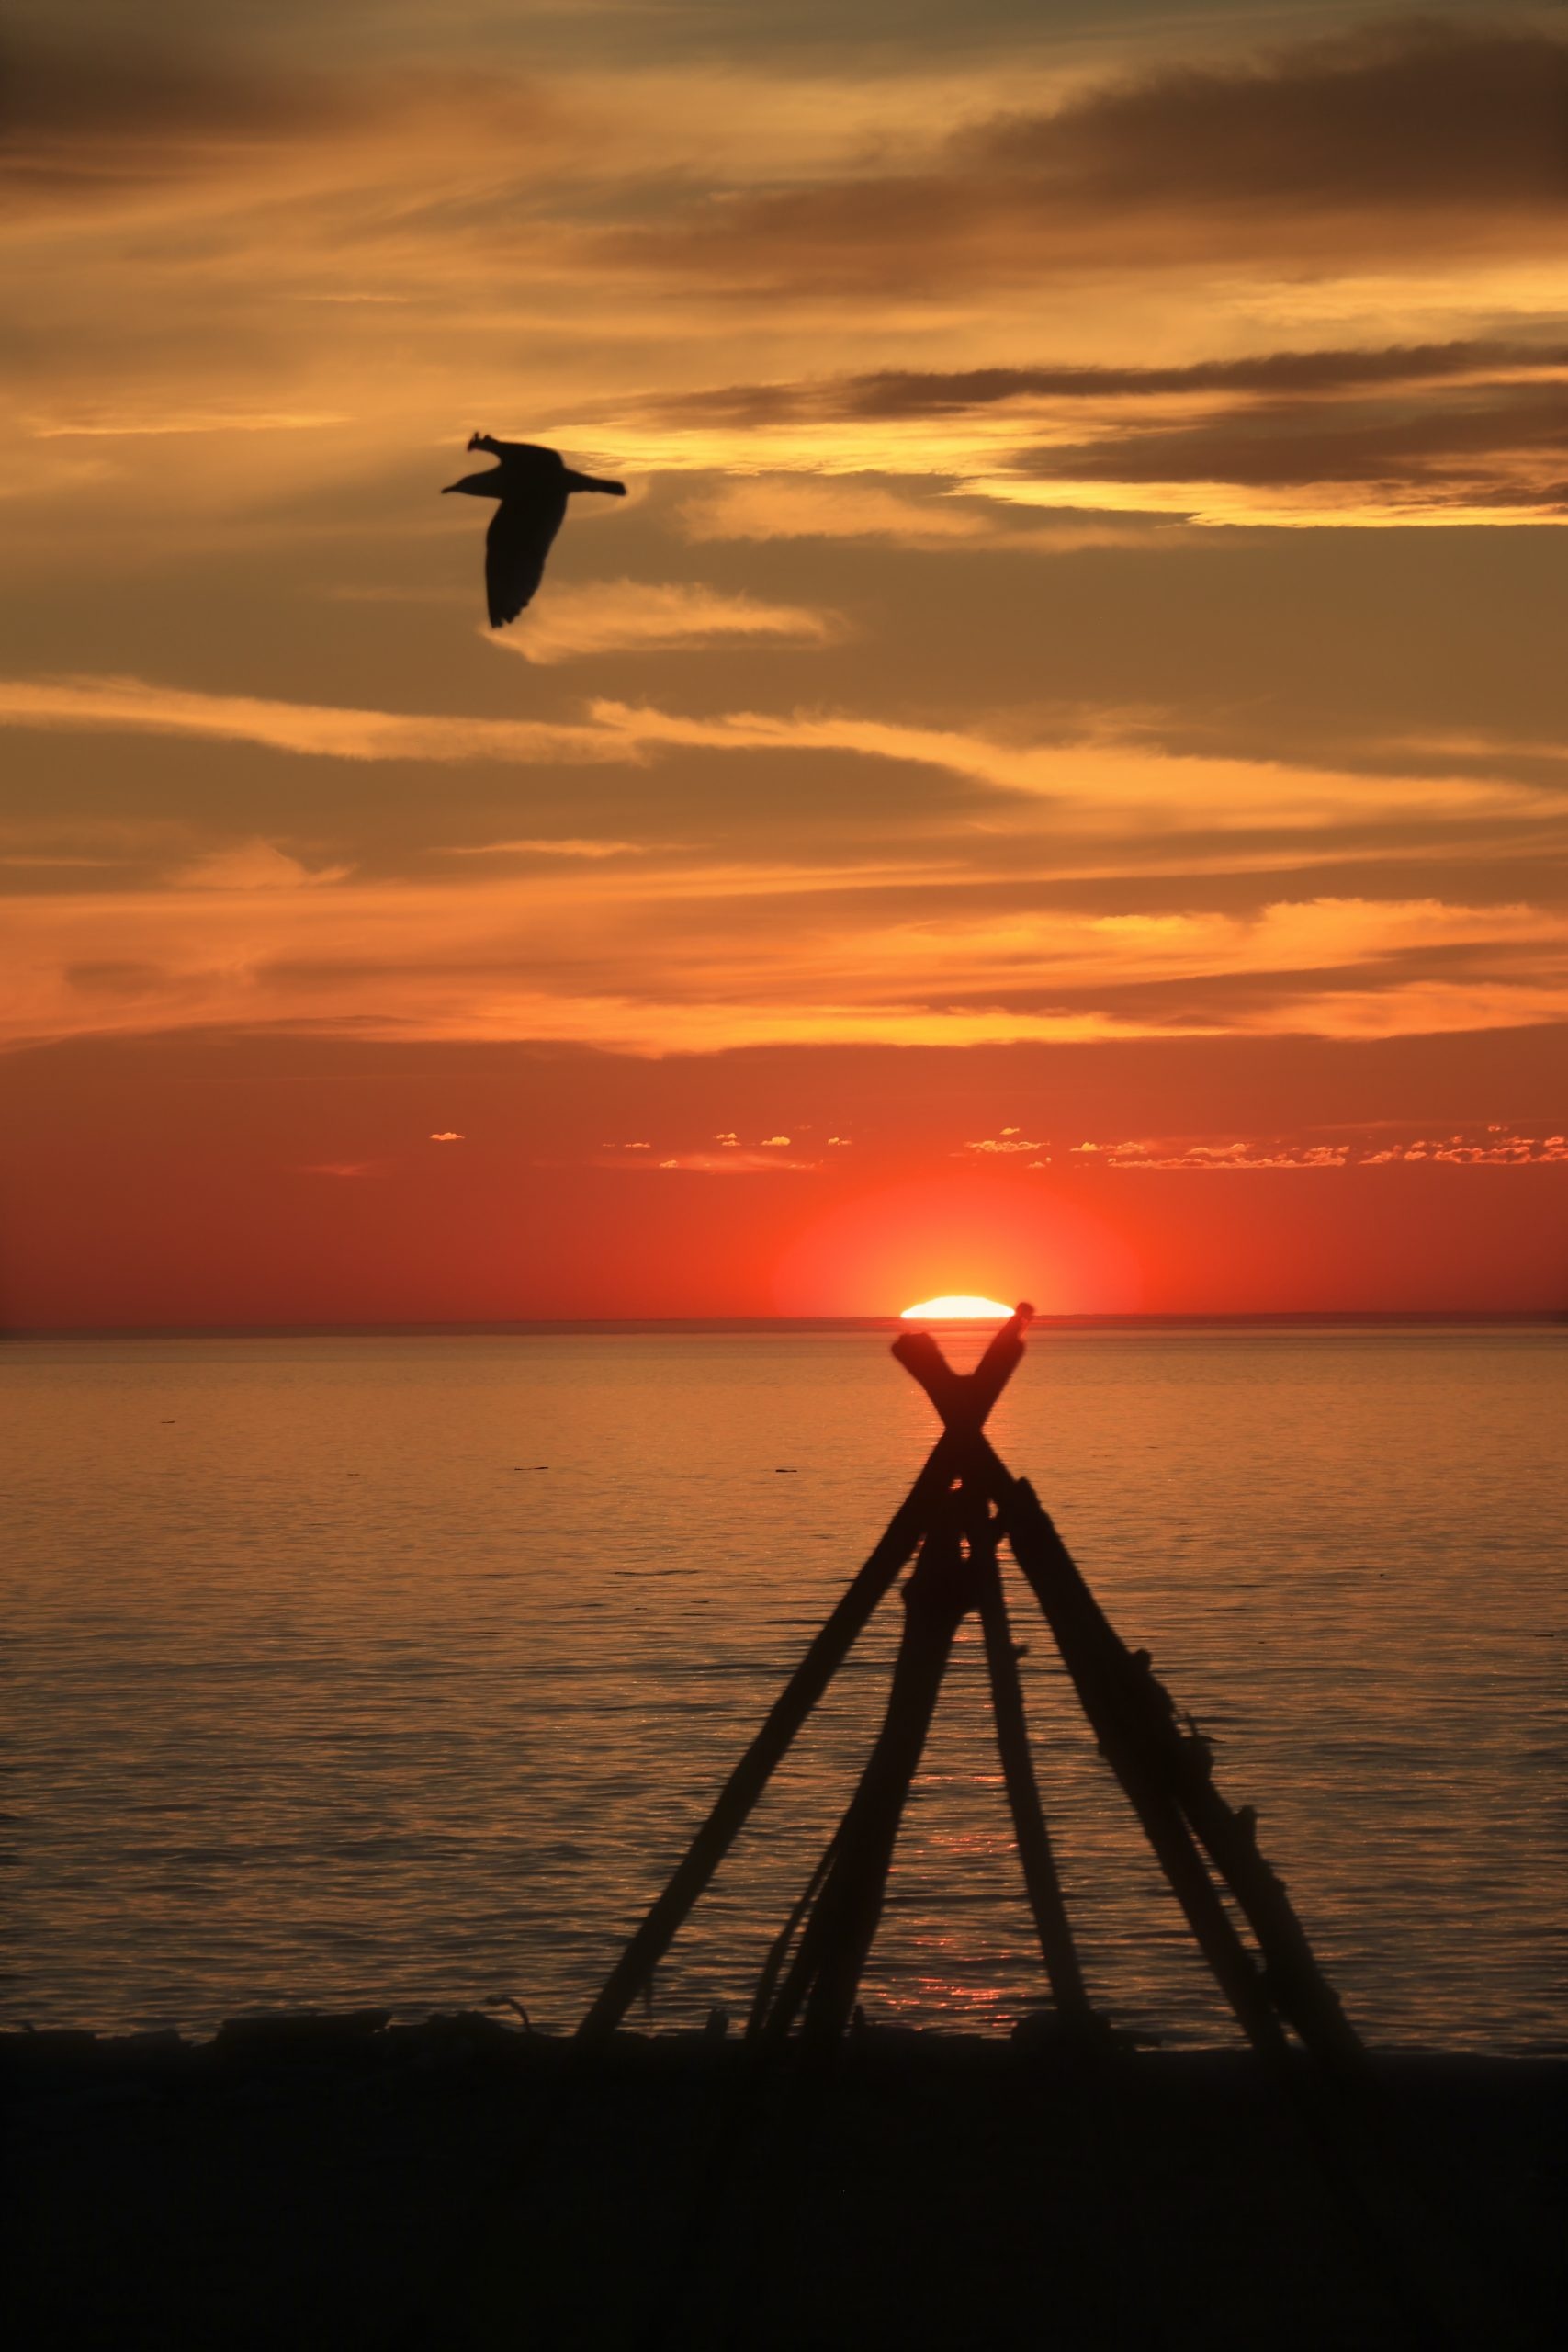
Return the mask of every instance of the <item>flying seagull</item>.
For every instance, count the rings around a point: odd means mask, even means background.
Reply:
[[[568,469],[558,452],[539,446],[507,443],[476,432],[468,444],[469,450],[483,449],[500,461],[494,469],[471,475],[447,486],[443,495],[456,492],[499,502],[486,536],[486,586],[490,625],[498,628],[517,618],[539,587],[547,557],[565,515],[569,495],[577,491],[626,496],[623,482],[596,478]]]

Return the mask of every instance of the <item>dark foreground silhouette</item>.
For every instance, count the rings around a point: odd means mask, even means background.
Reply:
[[[1568,2293],[1568,2064],[1375,2052],[1357,2107],[1403,2199],[1385,2245],[1354,2226],[1272,2071],[1254,2052],[1135,2052],[1080,2064],[1044,2044],[870,2030],[849,2037],[828,2077],[790,2064],[757,2077],[739,2037],[615,2035],[585,2075],[579,2044],[470,2015],[389,2027],[376,2015],[237,2022],[204,2046],[174,2037],[0,2036],[6,2196],[0,2206],[7,2342],[18,2351],[513,2352],[525,2346],[763,2352],[993,2352],[1125,2346],[1132,2352],[1426,2352],[1445,2346],[1511,2352],[1550,2343]]]
[[[583,491],[625,497],[623,482],[589,476],[568,468],[558,452],[539,446],[506,443],[476,432],[468,444],[469,450],[482,449],[501,461],[492,470],[468,476],[446,487],[442,494],[461,493],[494,499],[499,503],[486,537],[486,587],[490,626],[497,628],[515,619],[531,601],[541,582],[546,560],[564,518],[570,495]]]

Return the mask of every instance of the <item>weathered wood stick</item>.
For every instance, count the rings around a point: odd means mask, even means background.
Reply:
[[[858,1986],[883,1908],[886,1882],[902,1814],[920,1758],[958,1623],[976,1598],[974,1562],[960,1555],[955,1530],[950,1526],[929,1533],[915,1572],[904,1590],[905,1622],[883,1724],[840,1828],[832,1866],[767,2022],[768,2038],[782,2041],[805,2001],[804,2038],[818,2048],[839,2040],[850,2022]]]
[[[919,1545],[931,1516],[957,1477],[967,1440],[942,1435],[880,1542],[842,1594],[736,1768],[667,1885],[637,1929],[579,2028],[579,2041],[592,2043],[612,2034],[648,1982],[690,1910],[710,1880],[791,1743],[886,1591]]]
[[[1167,1795],[1181,1811],[1234,1895],[1258,1942],[1269,1998],[1314,2053],[1330,2064],[1354,2067],[1364,2059],[1363,2048],[1315,1959],[1284,1889],[1258,1849],[1249,1815],[1235,1813],[1213,1786],[1208,1745],[1193,1734],[1184,1734],[1169,1695],[1150,1670],[1145,1653],[1130,1653],[1113,1630],[1027,1481],[1009,1481],[1013,1498],[1008,1534],[1047,1615],[1085,1708],[1108,1756],[1119,1747],[1145,1786]],[[1034,1567],[1019,1553],[1013,1528],[1021,1528]],[[1004,1481],[1008,1475],[983,1439],[977,1441]]]
[[[1182,1735],[1172,1712],[1158,1733],[1170,1785],[1190,1824],[1247,1919],[1261,1952],[1271,1998],[1307,2048],[1325,2060],[1341,2067],[1359,2068],[1365,2063],[1365,2049],[1344,2011],[1335,1987],[1318,1965],[1283,1884],[1258,1849],[1251,1808],[1235,1811],[1213,1786],[1208,1744],[1196,1735]],[[1168,1708],[1171,1702],[1151,1673],[1146,1678]]]
[[[773,2002],[778,1980],[800,1924],[813,1905],[839,1849],[843,1826],[841,1820],[813,1870],[806,1886],[787,1917],[784,1926],[771,1946],[758,1980],[744,2034],[748,2041],[756,2039],[763,2030]]]
[[[989,1457],[990,1485],[1010,1547],[1038,1600],[1102,1753],[1123,1789],[1217,1983],[1254,2047],[1271,2058],[1283,2058],[1288,2046],[1259,1968],[1233,1925],[1168,1788],[1151,1768],[1145,1746],[1130,1731],[1119,1696],[1119,1680],[1104,1636],[1135,1672],[1134,1663],[1099,1610],[1028,1482],[1013,1481],[982,1438],[975,1440]]]
[[[1038,1932],[1043,1962],[1057,2011],[1066,2021],[1085,2022],[1092,2014],[1042,1809],[1031,1751],[1017,1657],[994,1551],[980,1569],[979,1612],[986,1644],[998,1752],[1026,1889]]]

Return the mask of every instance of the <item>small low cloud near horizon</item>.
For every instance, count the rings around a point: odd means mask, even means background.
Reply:
[[[880,1311],[886,1285],[942,1286],[882,1245],[922,1214],[953,1247],[1002,1232],[1036,1270],[950,1266],[942,1282],[1095,1310],[1567,1306],[1568,698],[1560,643],[1567,486],[1568,28],[1559,8],[1097,5],[701,8],[648,0],[604,12],[368,0],[348,14],[20,0],[7,39],[14,422],[3,458],[0,1062],[9,1100],[0,1317],[8,1326],[353,1318]],[[536,604],[505,633],[484,628],[482,503],[441,497],[474,430],[547,442],[632,495],[573,501]]]

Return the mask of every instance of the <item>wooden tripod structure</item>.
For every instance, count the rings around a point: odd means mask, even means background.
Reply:
[[[752,2007],[748,2034],[777,2045],[798,2021],[804,2042],[826,2049],[844,2034],[880,1916],[897,1830],[960,1622],[974,1610],[982,1626],[1000,1758],[1022,1872],[1061,2030],[1088,2041],[1105,2033],[1087,1994],[1040,1802],[997,1553],[1003,1537],[1044,1616],[1098,1744],[1144,1830],[1208,1965],[1248,2040],[1267,2058],[1285,2059],[1292,2030],[1313,2057],[1344,2069],[1360,2061],[1362,2047],[1313,1954],[1283,1886],[1258,1850],[1251,1808],[1233,1810],[1213,1785],[1210,1747],[1153,1675],[1147,1652],[1128,1650],[1109,1623],[1027,1481],[1012,1478],[983,1432],[987,1415],[1021,1357],[1032,1308],[1021,1304],[969,1374],[955,1374],[929,1333],[902,1335],[891,1351],[936,1407],[943,1432],[886,1532],[821,1627],[664,1890],[633,1936],[578,2030],[582,2044],[603,2042],[624,2019],[873,1611],[912,1555],[918,1563],[902,1593],[906,1614],[886,1715],[859,1785],[816,1871],[767,1957]]]

